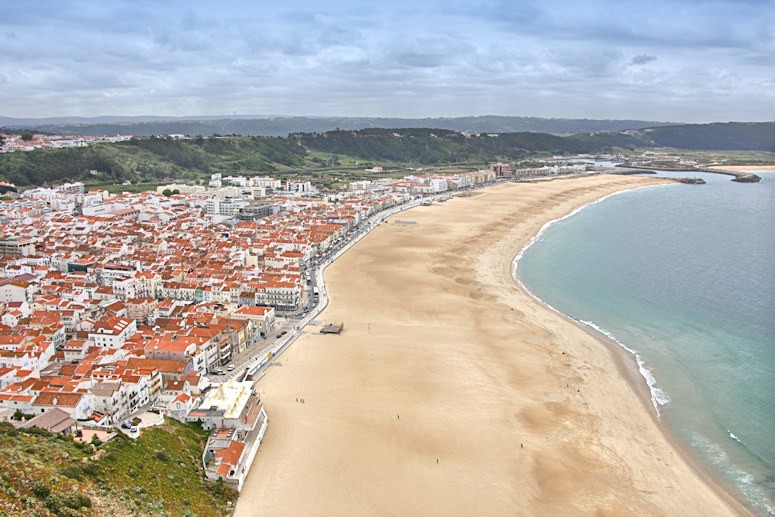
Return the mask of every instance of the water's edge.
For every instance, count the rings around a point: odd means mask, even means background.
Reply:
[[[611,333],[592,321],[580,320],[562,312],[536,295],[523,283],[518,274],[519,263],[527,250],[539,241],[546,231],[554,224],[569,218],[589,207],[602,202],[611,197],[648,188],[663,186],[659,184],[636,187],[615,192],[578,207],[567,214],[547,222],[539,230],[517,254],[511,262],[511,275],[518,287],[538,303],[554,312],[596,338],[609,351],[621,374],[631,386],[666,439],[697,475],[742,515],[755,515],[748,501],[732,482],[725,478],[703,459],[690,443],[685,442],[662,421],[659,408],[670,401],[668,394],[657,386],[655,377],[637,351],[621,342]]]

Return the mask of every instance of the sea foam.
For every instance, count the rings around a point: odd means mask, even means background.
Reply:
[[[591,321],[578,320],[560,311],[534,294],[518,277],[518,269],[520,261],[527,250],[542,239],[545,232],[551,225],[571,217],[587,207],[592,206],[616,195],[652,187],[657,185],[649,185],[615,192],[602,197],[592,202],[577,208],[562,217],[549,221],[543,225],[535,236],[521,249],[512,262],[512,277],[522,289],[541,304],[569,319],[595,330],[610,339],[635,358],[639,372],[646,382],[650,392],[652,404],[658,416],[660,416],[660,407],[667,404],[670,400],[666,392],[657,386],[657,382],[651,370],[645,365],[645,361],[637,352],[620,341],[612,334]]]

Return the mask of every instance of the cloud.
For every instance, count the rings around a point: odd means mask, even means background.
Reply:
[[[630,63],[632,65],[643,65],[650,62],[658,60],[656,56],[643,54],[639,54],[631,58]]]
[[[719,108],[734,113],[774,113],[773,95],[767,91],[775,60],[775,39],[770,2],[730,0],[572,1],[399,0],[367,6],[354,0],[334,0],[323,3],[300,0],[267,3],[259,9],[250,1],[225,0],[216,6],[195,2],[111,1],[82,0],[72,7],[53,1],[9,4],[0,18],[0,82],[0,114],[14,116],[82,115],[159,113],[172,115],[254,113],[326,115],[445,116],[491,113],[561,117],[650,118],[667,105],[687,120],[708,117],[688,96],[724,98]],[[681,120],[667,112],[659,116],[665,120]]]

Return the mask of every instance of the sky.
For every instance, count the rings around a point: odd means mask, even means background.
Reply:
[[[775,0],[618,0],[489,1],[425,0],[348,1],[344,0],[164,1],[47,0],[4,3],[0,11],[0,116],[23,117],[130,115],[194,116],[199,115],[252,115],[396,117],[410,118],[494,115],[691,122],[775,121]]]

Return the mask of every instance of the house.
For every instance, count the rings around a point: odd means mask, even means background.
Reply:
[[[195,407],[195,399],[186,393],[182,393],[167,404],[167,415],[181,422],[186,422],[186,418],[191,410]]]
[[[268,335],[273,329],[275,321],[275,309],[272,307],[262,307],[245,305],[232,313],[232,318],[237,319],[245,319],[253,322],[258,331],[260,336],[264,337]]]
[[[0,279],[0,303],[6,302],[29,302],[37,288],[37,277],[29,273],[25,273],[11,278]]]
[[[122,347],[127,340],[136,333],[137,329],[136,321],[117,317],[106,316],[96,322],[88,334],[89,339],[95,343],[97,347],[117,349]]]
[[[42,391],[35,399],[32,405],[32,412],[42,414],[54,408],[59,408],[69,414],[77,420],[86,420],[94,410],[94,398],[91,394],[86,393],[55,391]]]
[[[33,427],[43,429],[53,433],[61,433],[65,435],[69,435],[74,427],[77,423],[70,413],[59,408],[55,407],[22,423],[21,428],[31,428]]]
[[[128,400],[126,387],[120,381],[106,381],[104,382],[95,382],[89,390],[94,398],[94,410],[107,417],[109,423],[116,423],[125,419],[128,415]]]

